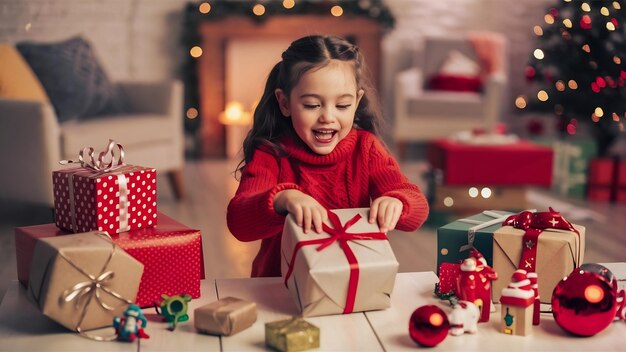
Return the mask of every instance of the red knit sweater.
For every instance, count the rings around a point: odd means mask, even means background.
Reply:
[[[400,170],[398,164],[372,133],[360,130],[352,130],[336,147],[330,154],[322,155],[314,154],[300,139],[284,138],[281,144],[288,155],[279,157],[263,149],[257,149],[254,153],[252,159],[243,169],[238,190],[228,206],[227,215],[227,223],[232,234],[241,241],[262,240],[260,249],[253,263],[252,276],[280,276],[280,245],[285,216],[277,213],[273,206],[273,198],[279,191],[287,189],[297,189],[311,196],[328,209],[370,207],[370,200],[384,195],[397,198],[403,202],[403,211],[395,228],[405,231],[415,231],[425,220],[428,214],[428,205],[424,196],[417,186],[410,183]]]

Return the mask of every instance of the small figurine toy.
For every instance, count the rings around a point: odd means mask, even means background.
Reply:
[[[147,339],[150,337],[144,332],[144,328],[147,324],[147,320],[140,307],[134,304],[130,304],[124,312],[122,317],[115,317],[113,320],[113,325],[116,330],[116,334],[119,341],[132,342],[137,339],[145,338]]]
[[[188,304],[192,299],[190,295],[186,294],[169,296],[163,293],[161,296],[163,300],[160,304],[161,312],[155,304],[156,312],[163,317],[165,321],[171,323],[171,327],[167,328],[171,331],[175,330],[177,323],[189,320],[189,317],[187,313],[188,309]]]
[[[518,269],[514,273],[508,286],[502,290],[502,294],[500,299],[501,305],[501,318],[500,331],[505,334],[523,336],[529,335],[532,331],[533,315],[535,296],[531,281],[528,277],[528,273],[522,269]]]
[[[450,334],[454,336],[462,335],[466,332],[472,334],[477,333],[477,325],[481,314],[479,308],[474,303],[467,301],[459,301],[454,307],[452,311],[448,316],[448,319],[450,323]]]

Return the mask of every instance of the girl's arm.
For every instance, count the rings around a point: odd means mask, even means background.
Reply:
[[[227,210],[227,225],[232,234],[240,241],[253,241],[275,236],[281,233],[285,219],[285,215],[278,214],[274,208],[274,197],[278,192],[289,189],[300,189],[296,184],[288,183],[278,183],[279,165],[276,157],[262,150],[257,150],[254,154],[252,159],[243,169],[239,186],[235,195],[229,203]]]
[[[396,198],[402,202],[402,211],[397,223],[396,228],[403,231],[414,231],[422,225],[428,216],[429,208],[425,197],[419,188],[415,185],[409,182],[405,175],[403,175],[397,163],[376,138],[372,136],[373,141],[369,153],[370,181],[370,188],[371,198],[375,200],[383,196]]]

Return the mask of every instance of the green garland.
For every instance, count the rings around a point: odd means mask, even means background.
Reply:
[[[282,0],[206,0],[187,3],[185,10],[181,42],[183,47],[186,51],[200,43],[200,37],[197,30],[200,23],[204,21],[214,21],[223,19],[229,16],[245,16],[260,24],[274,16],[310,15],[331,16],[330,11],[333,6],[338,5],[343,9],[343,17],[365,17],[379,22],[384,29],[390,29],[394,27],[395,19],[389,10],[380,0],[295,0],[295,6],[290,9],[284,8]],[[196,67],[196,60],[189,55],[185,55],[185,59],[181,68],[181,73],[185,86],[185,111],[190,108],[195,108],[199,110],[198,81]],[[201,122],[199,118],[193,119],[185,118],[185,131],[193,136],[199,128]],[[255,15],[252,10],[256,4],[262,4],[266,12],[261,16]],[[210,11],[202,14],[199,9],[200,4],[207,2],[210,6]]]
[[[330,11],[333,6],[339,5],[343,10],[343,15],[348,16],[366,17],[377,21],[381,24],[383,28],[393,28],[395,20],[388,8],[379,0],[295,0],[295,6],[289,9],[285,8],[282,0],[205,0],[207,1],[194,2],[188,3],[187,10],[189,15],[198,17],[198,20],[204,20],[208,21],[222,19],[228,16],[247,16],[256,22],[261,23],[272,16],[281,15],[330,15]],[[265,12],[262,16],[258,16],[253,13],[253,7],[259,4],[263,5]],[[199,5],[205,2],[210,5],[210,11],[205,14],[199,12]]]

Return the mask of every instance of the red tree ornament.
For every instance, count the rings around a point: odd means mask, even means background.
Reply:
[[[427,347],[431,347],[435,346],[445,339],[449,332],[450,326],[446,313],[440,308],[434,305],[426,305],[418,308],[411,315],[409,323],[409,333],[412,340],[421,345]]]
[[[618,283],[613,274],[604,266],[597,264],[583,264],[568,276],[558,283],[553,292],[551,304],[554,318],[557,324],[569,333],[582,336],[592,336],[608,327],[616,316],[624,320],[625,313],[626,295],[623,290],[618,290]]]

